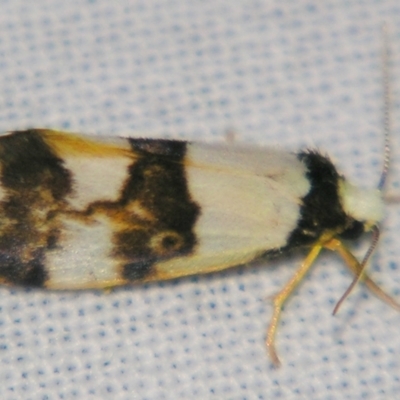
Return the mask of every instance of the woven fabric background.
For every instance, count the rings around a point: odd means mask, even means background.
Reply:
[[[389,28],[393,98],[393,164],[388,190],[399,193],[400,173],[399,119],[400,79],[400,3],[396,0],[352,0],[299,1],[259,0],[124,0],[118,1],[0,0],[0,131],[39,127],[48,127],[92,134],[164,137],[206,141],[223,141],[228,130],[234,130],[236,141],[264,145],[278,145],[290,149],[314,145],[328,152],[344,174],[360,185],[374,187],[378,181],[383,157],[382,102],[381,24],[385,21]],[[339,257],[325,253],[286,307],[276,342],[283,366],[279,370],[272,367],[264,345],[265,333],[272,311],[269,297],[281,288],[302,260],[302,254],[216,274],[117,290],[107,294],[100,292],[52,292],[0,287],[0,399],[332,399],[395,399],[400,394],[400,314],[375,298],[360,284],[335,318],[330,311],[352,279]],[[383,237],[370,266],[370,273],[387,291],[400,300],[400,206],[390,204],[383,227]],[[354,252],[360,256],[368,241],[355,245]]]

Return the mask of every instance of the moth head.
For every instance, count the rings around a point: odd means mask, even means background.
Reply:
[[[358,187],[341,178],[339,185],[339,194],[343,209],[348,216],[354,219],[353,226],[349,228],[348,233],[351,234],[351,231],[361,230],[360,234],[369,231],[374,227],[378,225],[383,218],[384,214],[384,202],[381,190],[377,189],[367,189]],[[343,235],[346,236],[346,230]]]

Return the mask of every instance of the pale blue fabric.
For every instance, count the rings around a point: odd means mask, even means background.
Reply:
[[[206,1],[164,0],[122,1],[0,0],[0,131],[42,126],[94,134],[139,135],[222,142],[228,129],[235,131],[236,140],[262,145],[280,145],[292,149],[304,146],[317,146],[327,151],[345,174],[359,184],[372,187],[378,183],[382,159],[381,23],[387,21],[393,54],[392,65],[394,100],[393,168],[388,187],[397,192],[400,180],[399,114],[400,74],[400,3],[396,0],[257,1],[221,0]],[[278,334],[277,346],[283,365],[278,371],[271,367],[264,345],[265,332],[272,310],[268,296],[279,290],[301,260],[301,255],[230,272],[126,289],[110,293],[53,293],[0,288],[0,399],[388,399],[400,396],[400,314],[379,301],[359,285],[335,318],[331,316],[332,307],[352,280],[341,260],[333,255],[321,256],[313,272],[286,307]],[[381,242],[370,267],[371,275],[400,300],[400,248],[398,244],[400,222],[398,205],[389,205]],[[354,250],[361,255],[365,245]]]

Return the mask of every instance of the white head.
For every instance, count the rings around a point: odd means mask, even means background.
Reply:
[[[341,180],[339,187],[339,193],[343,208],[346,214],[358,221],[364,223],[365,229],[368,231],[371,227],[376,225],[383,219],[384,213],[384,202],[381,190],[377,189],[366,189],[355,186],[345,180]]]

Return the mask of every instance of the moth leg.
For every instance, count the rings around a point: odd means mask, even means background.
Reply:
[[[282,310],[282,308],[287,300],[294,290],[303,279],[311,267],[323,247],[322,243],[319,242],[314,245],[294,275],[281,291],[273,297],[273,305],[274,309],[272,318],[267,332],[266,345],[272,361],[275,366],[279,366],[280,362],[275,347],[275,340],[276,332]]]
[[[361,267],[360,263],[341,241],[333,237],[322,246],[330,250],[335,251],[341,256],[349,269],[355,274],[356,274],[360,271]],[[381,300],[398,311],[400,311],[400,304],[382,289],[364,272],[362,273],[361,279],[365,284],[369,290]]]

